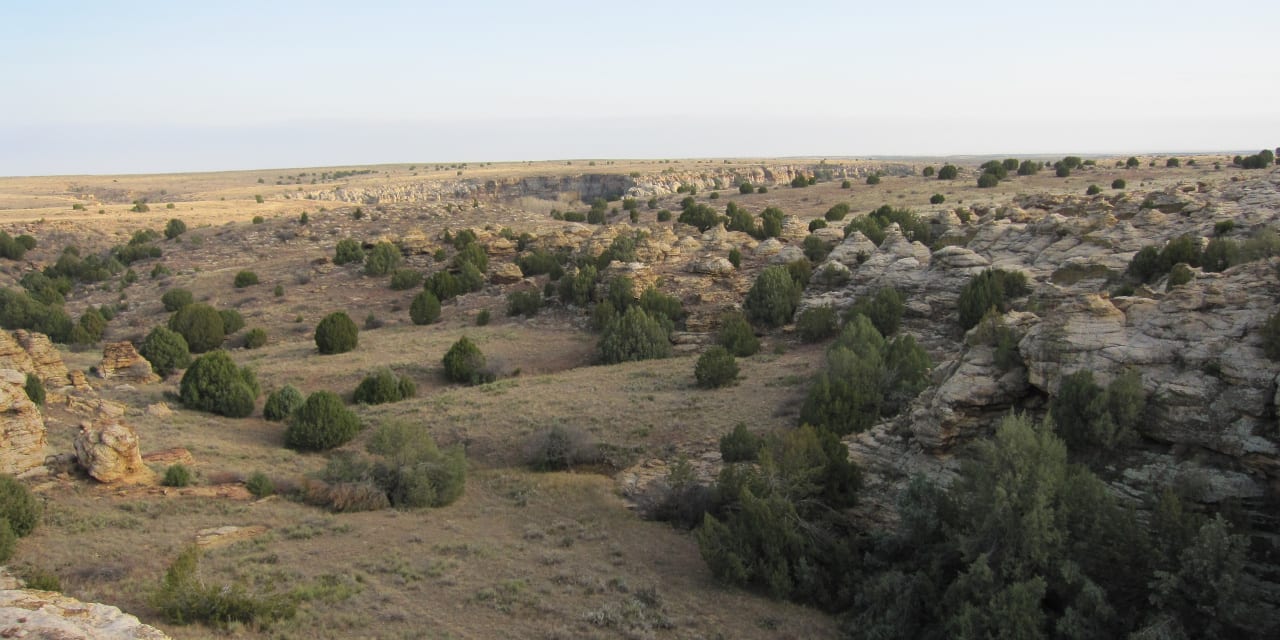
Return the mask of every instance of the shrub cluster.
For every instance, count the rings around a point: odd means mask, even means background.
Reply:
[[[29,372],[25,374],[24,387],[24,391],[29,400],[33,403],[39,406],[43,406],[46,399],[46,389],[41,379],[35,374]]]
[[[810,387],[801,411],[801,421],[841,435],[865,430],[881,418],[895,415],[928,384],[928,371],[931,365],[928,356],[909,334],[887,341],[864,315],[857,314],[850,319],[837,339],[827,350],[826,367]]]
[[[414,269],[405,268],[395,269],[391,276],[389,285],[392,290],[402,291],[412,289],[418,287],[422,282],[423,278],[421,273]]]
[[[354,438],[360,428],[359,418],[343,405],[342,401],[336,394],[326,391],[318,391],[313,393],[292,413],[290,422],[285,432],[285,442],[288,447],[304,451],[324,451],[344,444]]]
[[[411,321],[416,325],[423,325],[435,323],[441,318],[441,303],[434,293],[426,289],[414,296],[409,309]]]
[[[727,386],[736,380],[739,372],[739,368],[734,355],[722,346],[717,345],[711,347],[700,356],[696,363],[694,372],[696,383],[699,388],[710,389]]]
[[[1273,151],[1269,149],[1264,149],[1258,153],[1243,157],[1239,156],[1235,156],[1234,163],[1245,169],[1264,169],[1275,162],[1275,155]]]
[[[191,362],[191,358],[187,342],[180,334],[162,326],[157,326],[148,334],[139,350],[139,354],[144,358],[149,361],[154,372],[162,377],[166,377],[174,371],[187,368]]]
[[[25,485],[9,474],[0,474],[0,563],[6,562],[13,556],[17,539],[31,534],[39,522],[42,510],[41,504]]]
[[[403,256],[400,250],[396,245],[386,241],[376,244],[365,257],[364,274],[371,276],[383,276],[390,273],[401,265],[403,261]]]
[[[1112,451],[1137,439],[1136,429],[1144,415],[1147,399],[1140,374],[1133,369],[1115,378],[1105,389],[1096,384],[1091,370],[1082,370],[1063,377],[1056,394],[1051,401],[1049,410],[1056,431],[1070,449],[1095,449],[1102,452]]]
[[[194,303],[194,298],[192,293],[188,289],[175,287],[165,291],[161,298],[162,304],[166,312],[175,312],[188,305]]]
[[[799,314],[796,320],[796,331],[803,342],[810,343],[820,342],[833,336],[840,331],[840,325],[836,311],[832,306],[820,305],[807,308]]]
[[[289,418],[304,403],[304,397],[298,389],[291,385],[286,385],[268,395],[263,408],[263,417],[270,421],[283,421]]]
[[[333,259],[334,264],[341,265],[363,262],[365,259],[365,255],[362,244],[358,241],[353,239],[348,238],[339,241],[335,248],[335,255]]]
[[[379,404],[395,402],[414,397],[416,393],[416,386],[408,376],[398,376],[385,367],[376,372],[368,375],[360,382],[353,394],[353,401],[359,404]]]
[[[534,290],[513,291],[507,295],[507,315],[512,316],[523,315],[527,317],[532,317],[536,315],[541,308],[543,303],[543,298],[541,292]]]
[[[260,348],[266,345],[268,338],[266,331],[261,328],[255,327],[246,333],[244,337],[244,347],[247,349],[255,349]]]
[[[232,625],[263,624],[278,620],[292,618],[296,613],[296,599],[288,595],[272,593],[250,593],[238,584],[223,586],[207,584],[198,577],[199,547],[191,546],[184,550],[168,568],[162,581],[149,595],[148,604],[167,622],[180,625],[202,623],[220,629],[229,629]]]
[[[861,232],[876,245],[881,244],[887,235],[886,230],[892,223],[897,223],[903,233],[908,239],[928,244],[932,243],[933,237],[931,226],[913,212],[906,209],[896,209],[888,205],[884,205],[864,216],[858,216],[843,229],[846,237],[855,231]]]
[[[236,288],[244,288],[250,286],[259,284],[259,277],[255,272],[247,270],[242,270],[237,273],[233,283]]]
[[[747,357],[753,355],[759,350],[760,343],[745,315],[737,311],[731,311],[722,316],[719,329],[716,336],[716,343],[726,348],[729,352],[738,357]]]
[[[358,327],[345,312],[338,311],[330,314],[320,321],[315,330],[314,340],[321,354],[338,354],[348,352],[356,348],[358,344]]]
[[[768,328],[775,328],[790,322],[803,292],[803,286],[794,279],[791,273],[785,266],[772,265],[761,272],[744,300],[744,310],[752,322]]]
[[[211,306],[201,303],[191,303],[180,308],[172,314],[168,321],[168,328],[182,336],[191,353],[203,353],[217,348],[223,343],[226,333],[226,324],[222,315]]]
[[[53,342],[67,343],[74,325],[71,319],[59,304],[47,304],[36,299],[24,292],[2,288],[0,292],[0,326],[8,330],[25,329],[47,334]]]
[[[462,494],[465,485],[466,463],[464,454],[460,446],[442,452],[424,428],[403,422],[395,421],[381,424],[370,437],[366,447],[367,456],[347,451],[331,458],[323,474],[324,481],[307,487],[305,500],[342,512],[374,510],[390,507],[407,509],[444,506],[453,502]]]
[[[0,231],[0,257],[12,260],[21,260],[25,257],[25,253],[36,247],[36,242],[35,238],[29,235],[21,235],[15,238],[10,236],[7,232]]]
[[[640,305],[631,305],[622,313],[605,325],[598,346],[602,361],[607,364],[667,357],[671,354],[670,331],[670,321],[665,314],[657,312],[651,315]]]
[[[236,418],[248,416],[252,413],[259,390],[255,375],[248,367],[238,368],[225,351],[216,350],[197,358],[186,370],[180,383],[179,393],[181,401],[186,407]]]
[[[453,382],[471,385],[482,384],[490,382],[496,377],[494,372],[486,369],[486,359],[479,347],[467,337],[463,336],[453,344],[443,357],[442,362],[446,379]]]
[[[967,330],[974,326],[993,308],[1005,312],[1010,301],[1029,292],[1026,276],[1020,272],[1012,272],[999,269],[988,269],[971,278],[961,290],[958,302],[959,320],[962,329]]]
[[[525,461],[535,471],[563,471],[572,469],[576,466],[599,463],[601,456],[599,448],[591,436],[579,428],[557,424],[532,434],[525,446]]]

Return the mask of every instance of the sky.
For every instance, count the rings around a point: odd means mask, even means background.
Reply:
[[[1275,29],[1280,23],[1280,2],[1239,0],[1230,3],[1125,1],[1016,2],[702,1],[383,2],[379,1],[76,2],[0,0],[0,175],[169,172],[381,163],[626,158],[1130,153],[1186,151],[1252,151],[1280,144],[1280,68],[1274,63]]]

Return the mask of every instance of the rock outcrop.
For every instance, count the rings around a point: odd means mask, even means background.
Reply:
[[[154,481],[154,474],[145,464],[140,453],[138,436],[132,428],[115,418],[102,418],[94,422],[83,422],[74,440],[74,446],[79,464],[93,478],[104,483],[147,484]]]
[[[25,589],[17,579],[0,570],[0,637],[67,640],[167,640],[168,636],[153,627],[141,623],[135,616],[124,613],[116,607],[97,603],[87,603],[55,592]]]
[[[522,281],[524,277],[523,273],[519,266],[511,262],[505,262],[494,265],[490,270],[490,282],[497,285],[513,284]]]
[[[98,375],[104,379],[117,379],[129,382],[146,384],[158,381],[160,377],[153,373],[151,364],[139,354],[131,342],[127,341],[104,343],[103,358],[97,369]]]
[[[24,330],[16,330],[13,336],[30,358],[35,372],[50,390],[61,389],[71,385],[68,371],[60,355],[49,338],[45,334],[29,332]]]
[[[41,411],[28,397],[25,390],[26,373],[12,369],[0,369],[0,473],[20,475],[42,466],[46,454],[46,429]]]

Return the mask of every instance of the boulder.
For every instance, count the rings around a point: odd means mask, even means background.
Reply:
[[[793,245],[785,245],[770,259],[770,263],[775,265],[780,264],[784,264],[800,260],[805,260],[807,259],[802,249]]]
[[[719,277],[728,276],[735,273],[736,269],[728,259],[722,256],[703,256],[690,261],[686,267],[687,272]]]
[[[46,453],[46,428],[41,410],[28,398],[25,389],[26,373],[11,369],[0,369],[0,473],[19,475],[40,467],[43,463]]]
[[[524,277],[521,268],[512,262],[504,262],[495,265],[490,270],[490,282],[499,285],[514,284],[522,281]]]
[[[837,261],[851,268],[855,268],[877,251],[878,247],[861,232],[855,231],[843,240],[828,254],[828,259]]]
[[[159,381],[160,377],[154,374],[150,363],[138,353],[131,342],[127,341],[104,343],[103,358],[97,369],[98,375],[104,379],[118,379],[130,382],[146,384]]]
[[[770,257],[776,255],[784,247],[783,243],[776,238],[768,238],[757,245],[753,254],[758,257]]]
[[[93,478],[104,483],[145,484],[154,482],[154,474],[145,464],[140,454],[138,436],[132,428],[115,418],[105,417],[93,422],[83,422],[74,440],[74,446],[79,464]]]
[[[168,640],[168,636],[153,627],[141,623],[137,617],[125,613],[116,607],[97,603],[88,603],[54,592],[21,588],[14,577],[4,574],[0,591],[0,637],[69,640]]]

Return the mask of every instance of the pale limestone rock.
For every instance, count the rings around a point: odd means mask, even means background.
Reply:
[[[714,277],[722,277],[732,275],[736,272],[736,269],[728,259],[722,256],[708,255],[691,260],[686,267],[686,272],[707,275]]]
[[[859,231],[855,231],[843,240],[835,247],[828,256],[828,260],[835,260],[851,268],[856,268],[879,249],[875,244]]]
[[[769,260],[771,264],[777,265],[806,259],[803,250],[793,245],[785,245]]]
[[[116,607],[97,603],[86,603],[55,592],[18,588],[12,584],[16,581],[6,574],[8,578],[0,587],[0,638],[33,638],[65,640],[168,640],[168,636],[153,627],[141,623],[135,616],[124,613]]]
[[[768,238],[757,245],[754,251],[754,255],[758,257],[770,257],[774,256],[784,248],[783,243],[776,238]]]

